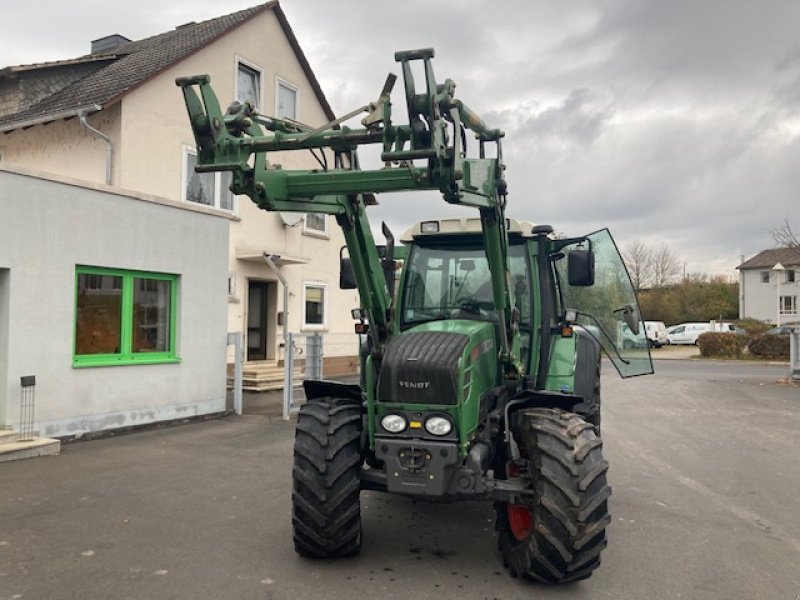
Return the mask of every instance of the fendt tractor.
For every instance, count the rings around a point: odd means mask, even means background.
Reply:
[[[356,332],[363,334],[359,386],[329,381],[304,381],[306,399],[297,420],[294,450],[292,520],[295,549],[302,556],[332,558],[357,554],[361,545],[360,491],[374,490],[435,501],[493,500],[502,559],[511,573],[551,584],[586,579],[599,565],[609,523],[607,465],[602,455],[600,396],[601,349],[624,377],[652,373],[652,365],[634,291],[613,239],[606,229],[576,239],[554,234],[553,227],[508,219],[505,214],[507,193],[501,145],[504,132],[490,127],[454,95],[454,81],[436,82],[432,65],[433,49],[396,52],[403,76],[408,122],[393,123],[391,93],[396,77],[390,73],[378,99],[320,128],[260,114],[248,103],[233,102],[223,113],[206,75],[179,78],[197,145],[198,172],[232,171],[232,192],[247,195],[263,210],[332,214],[344,233],[347,253],[341,253],[340,286],[359,290],[361,307],[353,310]],[[365,212],[380,192],[436,190],[447,203],[478,211],[462,219],[430,219],[417,224],[397,243],[384,223],[385,244],[377,246]],[[320,166],[313,170],[284,170],[268,161],[269,152],[311,150]],[[357,148],[381,143],[382,169],[360,169]],[[361,112],[366,113],[358,129],[341,125]],[[424,77],[424,88],[417,90],[411,66]],[[467,129],[475,136],[469,150]]]

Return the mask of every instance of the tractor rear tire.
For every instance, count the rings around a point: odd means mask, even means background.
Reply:
[[[593,426],[575,414],[555,409],[537,409],[519,410],[512,423],[512,430],[532,480],[533,497],[526,504],[496,503],[496,525],[503,560],[513,576],[524,576],[543,583],[551,584],[572,582],[588,578],[600,564],[600,555],[606,544],[605,530],[611,520],[607,501],[612,491],[606,480],[607,463],[602,456],[602,441],[595,435]],[[518,467],[510,463],[508,469],[511,476]]]
[[[295,549],[299,555],[314,558],[338,558],[359,554],[361,545],[360,491],[359,468],[362,462],[362,409],[360,403],[345,398],[325,397],[310,400],[300,408],[295,435],[292,502],[292,520]]]

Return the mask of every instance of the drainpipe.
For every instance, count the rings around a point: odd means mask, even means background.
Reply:
[[[263,255],[267,264],[283,285],[283,329],[284,353],[291,351],[286,346],[288,338],[288,319],[289,315],[288,308],[288,297],[289,293],[287,281],[283,276],[274,261],[281,257],[278,255],[271,255],[265,251]]]
[[[87,110],[83,109],[78,111],[78,115],[81,123],[87,130],[106,142],[106,154],[105,181],[106,185],[112,185],[112,170],[113,148],[113,143],[109,137],[95,128],[89,125],[86,118],[87,114]],[[102,110],[102,106],[96,105],[93,108],[96,112]]]

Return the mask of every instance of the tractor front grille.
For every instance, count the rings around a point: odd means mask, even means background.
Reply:
[[[378,390],[378,400],[382,402],[445,405],[458,403],[458,363],[470,338],[466,335],[446,332],[411,332],[401,334],[388,344],[379,375]]]

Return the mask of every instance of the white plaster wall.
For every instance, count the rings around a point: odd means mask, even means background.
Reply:
[[[6,385],[8,423],[14,424],[18,417],[19,376],[36,375],[36,422],[43,435],[64,436],[78,432],[108,429],[222,411],[225,406],[225,380],[228,219],[203,211],[121,195],[104,186],[86,187],[0,170],[0,269],[8,269],[9,328]],[[178,364],[83,368],[72,368],[75,268],[78,264],[179,274],[178,293]]]

